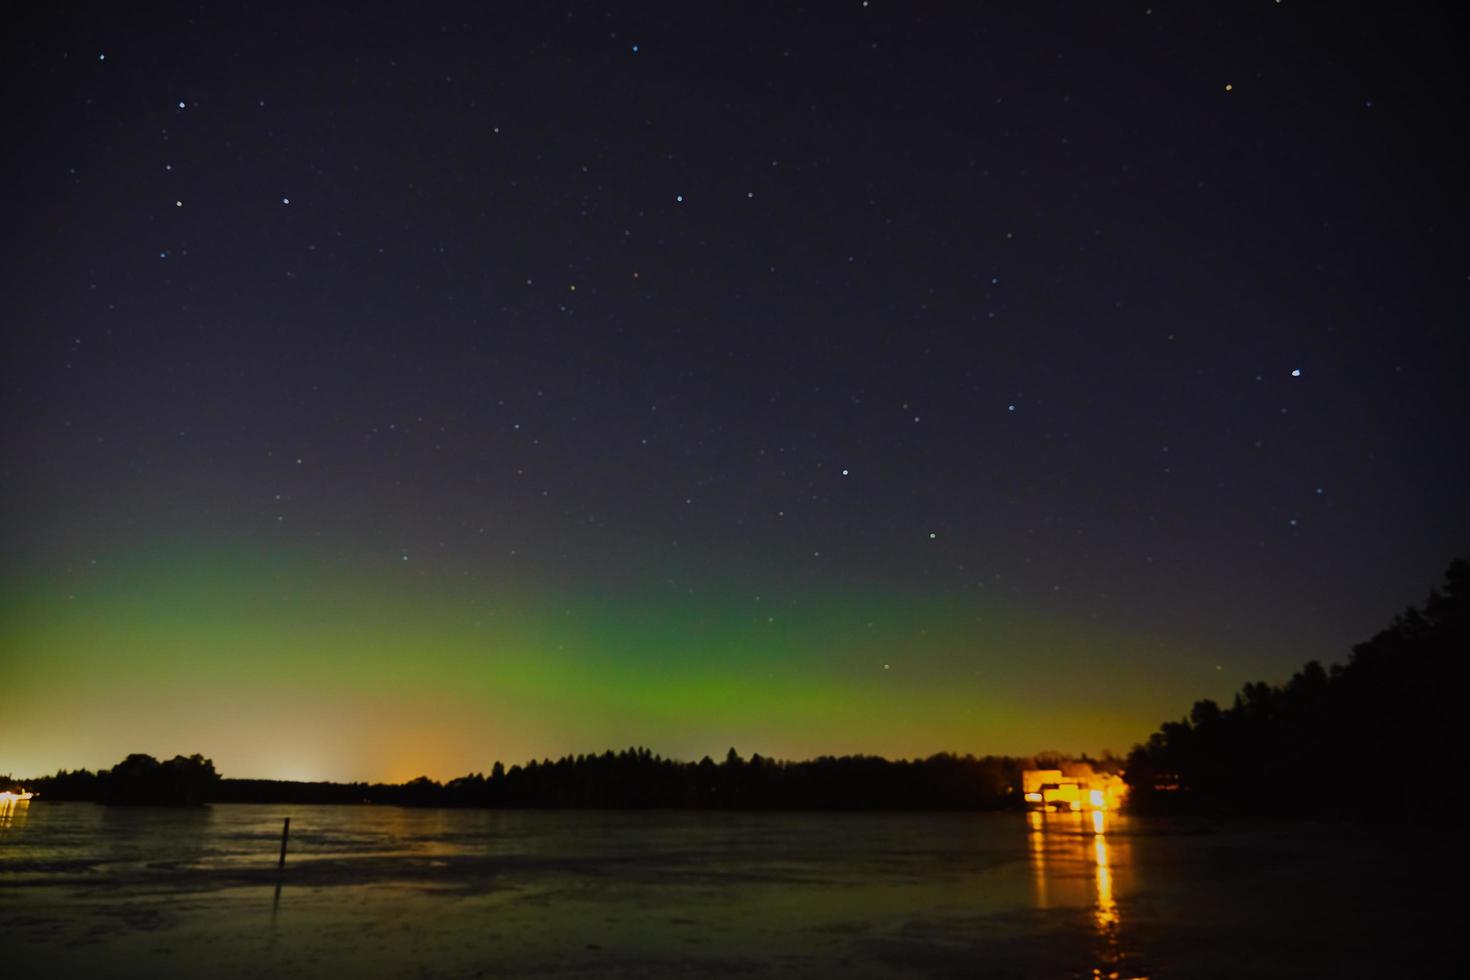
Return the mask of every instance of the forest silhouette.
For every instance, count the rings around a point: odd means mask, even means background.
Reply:
[[[115,805],[198,806],[216,799],[221,780],[211,761],[198,754],[161,761],[149,755],[136,753],[130,755],[109,770],[94,772],[88,770],[60,771],[54,776],[24,781],[24,785],[39,791],[41,799],[86,800]],[[23,784],[9,776],[0,778],[0,789]]]
[[[720,765],[708,757],[694,763],[664,758],[643,747],[568,757],[507,767],[496,761],[489,774],[475,773],[441,783],[422,777],[402,784],[309,782],[218,778],[208,759],[191,771],[192,781],[181,778],[174,765],[135,754],[109,771],[65,771],[32,782],[46,800],[93,800],[114,804],[185,805],[198,802],[363,803],[427,806],[533,808],[713,808],[717,809],[988,810],[1012,807],[1018,800],[1019,773],[1024,766],[1061,764],[1061,756],[1022,759],[993,756],[979,758],[941,753],[925,759],[892,761],[872,756],[825,757],[801,762],[779,762],[754,754],[746,760],[732,747]],[[1111,757],[1094,763],[1115,768],[1121,760]]]
[[[1020,774],[1025,768],[1055,768],[1078,760],[1106,773],[1123,770],[1130,787],[1129,808],[1141,813],[1286,814],[1378,820],[1415,818],[1443,806],[1441,747],[1450,744],[1451,660],[1470,651],[1467,623],[1470,563],[1457,559],[1421,608],[1409,608],[1370,640],[1354,647],[1347,663],[1328,667],[1309,661],[1284,684],[1247,683],[1227,709],[1211,700],[1197,701],[1186,718],[1166,723],[1124,759],[1071,759],[1053,752],[1030,758],[937,754],[924,759],[893,761],[873,756],[828,757],[792,762],[741,756],[731,747],[723,762],[667,760],[644,747],[529,762],[439,782],[423,777],[404,783],[342,783],[220,778],[211,761],[198,755],[163,761],[135,753],[107,771],[65,770],[29,782],[45,800],[88,800],[117,805],[199,805],[207,802],[366,803],[423,806],[533,808],[668,808],[870,810],[993,810],[1021,807]]]
[[[1467,602],[1470,598],[1470,563],[1459,559],[1449,566],[1442,589],[1432,591],[1421,609],[1410,607],[1371,639],[1354,647],[1347,663],[1324,668],[1318,661],[1308,662],[1283,685],[1247,683],[1227,709],[1210,700],[1197,701],[1186,718],[1166,724],[1129,754],[1125,770],[1131,788],[1130,807],[1137,812],[1291,814],[1376,820],[1420,817],[1446,805],[1444,748],[1452,743],[1451,721],[1458,698],[1451,666],[1470,652]]]

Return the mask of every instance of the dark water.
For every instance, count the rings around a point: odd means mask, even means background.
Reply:
[[[43,977],[373,977],[614,976],[1093,977],[1390,976],[1448,973],[1450,914],[1432,860],[1446,860],[1444,843],[1398,832],[1300,825],[1178,824],[1112,817],[1100,828],[1081,815],[882,815],[463,811],[228,805],[188,812],[39,802],[0,817],[0,961]],[[276,873],[281,817],[292,816],[291,848],[284,876]]]

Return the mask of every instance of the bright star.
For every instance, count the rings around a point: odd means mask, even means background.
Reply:
[[[1291,373],[1291,377],[1301,377],[1301,369],[1293,369]]]

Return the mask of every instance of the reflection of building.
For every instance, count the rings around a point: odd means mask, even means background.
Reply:
[[[1142,976],[1142,972],[1134,968],[1132,954],[1124,942],[1122,915],[1131,886],[1131,835],[1108,838],[1109,824],[1117,820],[1126,829],[1127,817],[1114,815],[1101,808],[1082,811],[1053,812],[1036,803],[1026,816],[1035,902],[1039,909],[1079,910],[1089,908],[1100,941],[1091,978]],[[1034,775],[1030,791],[1045,796],[1047,785],[1056,788],[1075,783],[1081,802],[1096,788],[1106,797],[1107,776],[1082,784],[1082,777],[1052,770]]]
[[[1094,772],[1089,764],[1068,764],[1067,769],[1046,769],[1024,770],[1022,774],[1023,794],[1027,807],[1050,810],[1067,810],[1071,811],[1092,810],[1101,811],[1118,809],[1127,793],[1127,786],[1120,775]]]

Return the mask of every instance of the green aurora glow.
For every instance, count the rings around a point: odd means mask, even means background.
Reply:
[[[771,596],[733,585],[708,594],[668,596],[649,586],[613,593],[472,585],[462,576],[399,576],[300,557],[286,561],[234,546],[211,549],[178,547],[109,558],[81,572],[10,580],[4,589],[0,673],[7,703],[0,729],[7,768],[29,776],[63,767],[106,766],[128,752],[204,752],[227,774],[286,778],[403,779],[424,773],[440,779],[522,759],[640,744],[686,759],[729,747],[787,758],[858,751],[906,757],[939,751],[1023,753],[1052,748],[1123,750],[1197,694],[1198,670],[1154,678],[1145,692],[1126,683],[1145,663],[1128,655],[1154,643],[961,601],[853,592]]]

